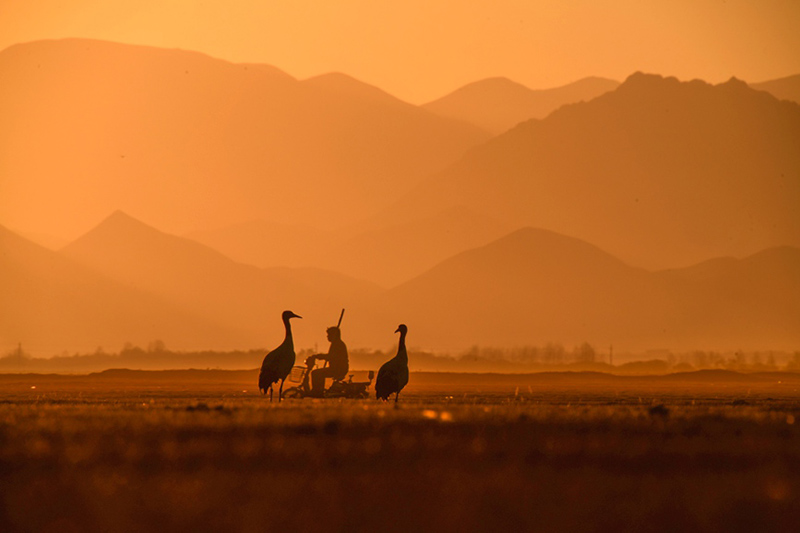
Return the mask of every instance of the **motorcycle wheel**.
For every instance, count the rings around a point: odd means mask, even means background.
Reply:
[[[291,398],[289,399],[301,398],[304,396],[300,389],[296,387],[293,387],[284,391],[283,392],[283,399]]]

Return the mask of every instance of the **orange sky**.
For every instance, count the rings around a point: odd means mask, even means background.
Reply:
[[[549,88],[594,75],[621,80],[636,70],[719,83],[734,75],[747,81],[758,82],[800,73],[800,2],[793,0],[679,0],[657,2],[573,0],[407,0],[392,2],[369,0],[291,0],[227,0],[223,1],[163,0],[1,0],[0,5],[0,50],[15,43],[49,38],[84,37],[198,51],[235,62],[256,62],[272,64],[299,78],[340,70],[413,103],[425,103],[472,81],[492,76],[505,76],[533,88]]]

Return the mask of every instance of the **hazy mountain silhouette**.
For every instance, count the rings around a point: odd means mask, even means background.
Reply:
[[[787,339],[797,335],[797,324],[800,318],[800,248],[783,246],[767,249],[740,260],[729,258],[717,258],[687,268],[662,272],[661,275],[691,281],[696,292],[707,291],[710,300],[716,304],[716,309],[703,321],[707,323],[719,323],[720,329],[727,328],[732,323],[736,323],[736,329],[743,329],[760,338]]]
[[[521,122],[536,118],[543,118],[563,105],[592,99],[619,86],[619,82],[597,77],[589,77],[561,87],[542,90],[533,90],[506,78],[499,77],[486,79],[469,84],[443,97],[421,106],[442,116],[466,121],[483,128],[496,135],[506,131]]]
[[[401,108],[407,108],[408,104],[402,101],[379,88],[360,81],[344,73],[332,72],[307,79],[302,81],[302,85],[307,86],[333,94],[337,93],[355,98],[360,101],[367,102],[371,101],[380,104],[397,106]]]
[[[374,281],[386,287],[391,287],[422,273],[438,263],[459,252],[486,244],[508,233],[513,227],[495,217],[479,213],[462,206],[453,206],[427,217],[417,217],[412,214],[384,226],[366,230],[346,239],[329,255],[331,268],[357,277]]]
[[[166,229],[181,233],[199,227],[220,226],[260,218],[293,221],[325,227],[348,223],[372,213],[387,197],[404,192],[422,177],[447,166],[490,135],[476,127],[438,116],[343,75],[332,74],[301,82],[271,66],[232,64],[197,53],[78,39],[19,44],[0,52],[0,76],[4,84],[0,107],[5,126],[0,133],[0,183],[8,200],[1,203],[2,221],[32,232],[48,232],[56,222],[75,236],[114,208],[136,213]]]
[[[227,327],[236,327],[249,332],[242,342],[259,342],[256,347],[270,337],[282,333],[281,324],[273,320],[287,307],[303,311],[308,318],[299,327],[324,339],[324,332],[336,311],[373,297],[379,290],[377,286],[335,273],[313,268],[300,269],[276,268],[264,269],[236,262],[214,250],[191,240],[164,233],[121,212],[116,212],[92,230],[62,250],[63,255],[131,287],[154,294]]]
[[[800,74],[778,79],[757,83],[749,83],[752,88],[768,92],[779,99],[792,101],[796,103],[800,103]]]
[[[800,154],[796,142],[800,137],[800,106],[752,89],[736,79],[714,86],[698,81],[682,83],[673,78],[637,73],[628,78],[619,88],[588,102],[564,106],[542,120],[531,120],[473,150],[457,164],[423,184],[384,213],[386,220],[405,212],[435,213],[445,205],[461,205],[496,216],[504,216],[511,224],[544,227],[592,242],[633,264],[655,268],[690,264],[716,256],[744,256],[775,245],[800,245],[800,219],[797,215],[797,200],[800,196]]]
[[[238,262],[263,267],[283,266],[288,267],[303,267],[320,264],[328,259],[328,255],[334,243],[338,243],[342,238],[335,232],[321,230],[305,225],[262,220],[254,220],[247,222],[219,228],[186,233],[185,237],[210,247]]]
[[[306,227],[258,221],[210,231],[192,232],[186,236],[212,248],[239,262],[264,267],[278,266],[299,267],[316,266],[344,273],[355,278],[368,280],[386,287],[390,287],[414,277],[454,254],[489,242],[511,231],[512,227],[492,217],[475,213],[460,206],[455,206],[429,217],[418,218],[411,216],[384,226],[372,226],[367,222],[339,232],[325,232]]]
[[[403,317],[415,325],[415,346],[438,350],[463,350],[475,345],[506,347],[559,342],[568,346],[586,341],[601,349],[608,343],[619,350],[674,349],[793,349],[800,340],[800,248],[786,247],[768,249],[744,259],[719,258],[681,269],[654,272],[632,267],[589,243],[546,230],[525,228],[480,247],[454,255],[419,276],[386,292],[372,285],[318,269],[259,268],[237,263],[198,243],[163,233],[119,211],[59,253],[48,251],[5,230],[1,231],[0,282],[4,291],[0,340],[6,347],[20,341],[31,351],[92,350],[99,345],[114,350],[127,341],[142,345],[159,338],[175,349],[256,348],[282,333],[273,323],[276,307],[296,304],[308,310],[296,333],[299,348],[322,342],[325,328],[335,321],[337,309],[347,306],[349,318],[343,326],[353,347],[385,348],[388,342],[381,326]]]
[[[225,328],[171,304],[163,299],[111,280],[27,240],[0,226],[0,290],[4,296],[0,300],[0,349],[7,350],[21,343],[26,352],[41,356],[55,355],[66,349],[92,353],[99,345],[109,351],[119,350],[126,341],[144,347],[153,340],[162,340],[174,349],[204,349],[229,347],[243,338],[238,328]]]
[[[665,279],[689,280],[688,289],[682,282],[679,286],[689,295],[683,298],[693,302],[686,317],[697,316],[694,334],[698,338],[704,333],[720,340],[727,339],[727,345],[733,348],[738,339],[738,348],[779,347],[787,349],[798,343],[798,330],[797,325],[800,321],[800,249],[793,247],[773,247],[741,259],[722,258],[709,261],[688,268],[657,273]]]
[[[570,346],[587,340],[599,347],[613,343],[617,348],[639,350],[661,347],[674,349],[713,348],[790,348],[800,342],[800,333],[795,326],[800,320],[800,249],[787,247],[769,250],[743,260],[720,260],[682,270],[651,272],[630,266],[586,242],[544,230],[524,228],[483,247],[464,252],[445,261],[418,277],[387,292],[381,304],[415,321],[419,346],[442,349],[464,349],[472,345],[515,346],[560,341]]]

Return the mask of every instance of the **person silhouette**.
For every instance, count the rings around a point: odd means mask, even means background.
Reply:
[[[312,396],[322,397],[324,393],[325,378],[329,377],[335,380],[343,380],[349,369],[349,362],[347,348],[341,337],[341,329],[335,325],[326,329],[327,338],[330,343],[328,354],[316,354],[312,356],[315,360],[322,360],[327,361],[328,365],[326,367],[313,370],[311,373]]]

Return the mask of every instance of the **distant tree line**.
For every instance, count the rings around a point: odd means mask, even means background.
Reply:
[[[474,372],[532,372],[554,370],[590,370],[623,373],[662,373],[708,369],[722,369],[746,372],[771,371],[800,371],[800,350],[793,353],[769,351],[737,352],[695,351],[676,353],[664,350],[639,354],[623,354],[614,356],[612,346],[601,352],[586,341],[569,349],[559,343],[552,342],[539,346],[524,346],[515,348],[473,347],[457,355],[444,354],[411,349],[409,355],[411,371]],[[63,354],[48,358],[35,358],[26,353],[21,345],[0,358],[0,372],[92,372],[115,368],[125,368],[147,370],[182,369],[214,369],[237,370],[258,368],[267,349],[228,351],[171,351],[162,340],[153,340],[144,348],[126,342],[118,353],[107,353],[102,347],[89,354]],[[377,350],[355,349],[350,351],[350,367],[355,370],[375,370],[386,360],[394,355],[394,347],[385,351]],[[302,365],[306,357],[315,352],[311,348],[297,351],[297,365]]]

